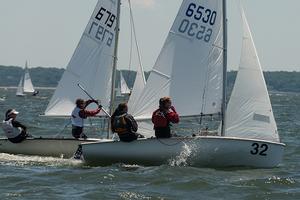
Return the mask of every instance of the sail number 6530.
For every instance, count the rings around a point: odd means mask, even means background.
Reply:
[[[254,148],[249,152],[253,155],[267,156],[266,151],[267,153],[268,148],[269,148],[267,144],[263,144],[259,145],[258,143],[253,143],[251,146]]]
[[[186,11],[186,16],[191,17],[192,17],[196,20],[201,21],[204,23],[208,23],[212,26],[214,25],[216,21],[217,13],[216,11],[211,11],[213,10],[204,7],[200,5],[198,6],[194,3],[190,3]]]

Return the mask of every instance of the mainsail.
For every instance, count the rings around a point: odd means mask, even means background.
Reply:
[[[171,96],[174,104],[178,112],[181,116],[196,116],[208,114],[216,114],[221,112],[223,71],[223,50],[222,5],[222,1],[216,0],[205,1],[203,0],[184,0],[173,25],[168,35],[164,45],[147,81],[147,83],[132,113],[138,119],[150,119],[152,113],[158,106],[159,97],[167,96]]]
[[[110,97],[112,85],[112,77],[115,43],[115,36],[117,29],[117,17],[118,1],[114,0],[99,0],[85,30],[73,55],[64,73],[54,94],[51,99],[49,104],[45,112],[45,115],[50,116],[69,116],[75,105],[75,100],[78,98],[82,98],[86,99],[87,97],[80,89],[77,85],[79,82],[95,99],[100,99],[103,106],[105,108],[109,107],[111,97]]]
[[[244,11],[242,9],[243,29],[243,41],[240,65],[232,94],[227,107],[226,128],[226,136],[240,137],[243,138],[260,139],[270,141],[279,142],[279,137],[277,132],[277,128],[272,109],[266,85],[261,67],[252,36]]]

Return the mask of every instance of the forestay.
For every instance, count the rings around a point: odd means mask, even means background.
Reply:
[[[191,116],[203,114],[213,114],[221,112],[222,90],[223,50],[222,46],[223,42],[222,27],[222,1],[216,0],[205,1],[203,0],[184,0],[181,6],[178,14],[155,64],[152,70],[146,85],[132,113],[138,119],[150,119],[153,111],[157,109],[159,99],[164,96],[171,96],[174,104],[180,116]]]
[[[86,99],[87,97],[80,89],[77,85],[79,83],[95,98],[100,100],[105,109],[110,106],[110,96],[112,84],[112,76],[115,39],[117,20],[117,9],[119,5],[116,0],[99,0],[93,13],[75,51],[50,102],[45,112],[45,115],[50,116],[67,116],[71,114],[71,112],[75,105],[75,100],[78,98],[82,98]]]
[[[121,88],[120,86],[121,92],[121,94],[130,94],[131,91],[130,90],[125,80],[121,71],[120,72],[120,84]]]
[[[33,93],[35,91],[32,83],[28,68],[27,62],[26,61],[25,67],[24,82],[24,86],[23,84],[24,90],[24,92]]]
[[[245,138],[268,140],[268,141],[279,142],[279,137],[277,132],[277,128],[272,109],[259,59],[254,44],[248,23],[243,10],[242,9],[243,27],[243,40],[240,64],[234,87],[227,109],[226,132],[226,136],[231,136]]]

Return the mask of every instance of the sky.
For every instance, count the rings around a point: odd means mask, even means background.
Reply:
[[[30,68],[39,66],[65,68],[69,61],[74,51],[97,2],[96,0],[0,0],[0,65],[24,66],[25,60],[28,60]],[[246,13],[263,69],[267,71],[300,71],[300,28],[299,24],[300,14],[300,0],[243,0],[242,2]],[[133,11],[138,39],[144,68],[147,71],[151,70],[155,62],[177,13],[182,0],[131,0],[133,5]],[[228,32],[229,36],[228,43],[228,70],[234,70],[238,69],[241,48],[242,30],[238,0],[228,0]],[[130,43],[129,12],[127,0],[122,0],[121,25],[118,68],[123,69],[134,69],[128,67]]]

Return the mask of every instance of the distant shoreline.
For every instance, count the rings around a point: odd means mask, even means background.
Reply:
[[[277,71],[275,72],[264,72],[264,75],[267,85],[269,91],[292,92],[300,93],[300,72],[292,71],[294,72],[282,71]],[[40,89],[48,89],[52,90],[56,88],[65,70],[66,69],[48,68],[36,67],[38,68],[31,68],[29,69],[33,85]],[[20,78],[24,74],[24,69],[17,67],[0,66],[0,87],[3,88],[7,87],[12,88],[17,88]],[[129,87],[132,88],[135,80],[136,72],[134,71],[122,70],[123,75]],[[237,71],[229,71],[227,74],[227,81],[228,89],[232,89],[234,84],[237,73]],[[120,84],[120,72],[118,69],[116,76],[116,85]],[[145,71],[145,78],[147,79],[150,73]]]
[[[54,90],[57,88],[55,87],[35,87],[35,89],[40,90]],[[15,86],[0,86],[0,89],[17,89],[17,87]]]

